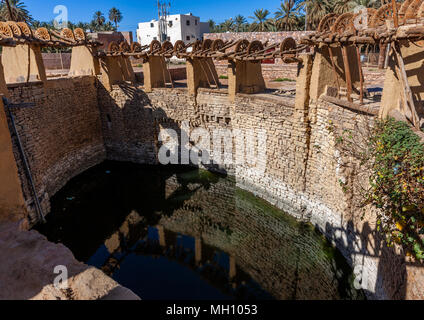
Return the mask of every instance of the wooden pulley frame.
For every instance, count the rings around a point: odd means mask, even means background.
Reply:
[[[356,31],[353,20],[354,16],[354,14],[350,12],[341,15],[337,18],[331,29],[331,32],[339,35],[343,35],[345,33],[349,33],[354,34]]]
[[[406,21],[406,13],[408,8],[412,3],[415,0],[405,0],[401,5],[398,11],[399,22],[400,24],[404,24]]]
[[[354,24],[354,28],[358,31],[361,31],[367,29],[373,15],[375,14],[377,10],[373,8],[366,8],[355,14],[352,20]]]
[[[334,13],[330,13],[325,16],[324,17],[320,22],[316,31],[320,33],[331,32],[331,29],[338,17],[338,15]]]
[[[2,38],[13,38],[13,31],[9,25],[4,22],[0,22],[0,34]]]
[[[419,7],[419,8],[416,15],[417,17],[417,19],[424,18],[424,0]]]
[[[210,39],[205,39],[202,43],[201,51],[202,49],[202,51],[209,50],[212,46],[213,41]]]
[[[374,14],[371,18],[369,25],[370,28],[377,28],[381,27],[386,26],[386,22],[387,20],[391,20],[393,17],[393,7],[391,3],[388,3],[379,8]],[[401,4],[400,3],[396,3],[397,10],[399,10],[401,6]]]
[[[160,42],[157,40],[153,40],[150,44],[149,53],[156,53],[160,51],[161,47],[162,47]]]
[[[120,48],[117,42],[113,41],[111,41],[108,45],[108,51],[111,52],[119,52],[120,50]]]
[[[283,53],[286,51],[291,50],[295,50],[297,46],[295,39],[291,37],[287,37],[289,38],[285,38],[280,45],[280,55],[283,60],[290,61],[288,60],[296,57],[296,53],[295,52],[291,53]]]
[[[75,38],[74,32],[71,29],[67,28],[63,28],[60,33],[61,37],[62,37],[67,40],[73,42],[75,42],[76,39]]]
[[[133,42],[130,47],[130,52],[133,53],[141,52],[142,50],[142,49],[141,45],[137,42]]]
[[[222,48],[224,48],[225,44],[223,40],[219,39],[217,39],[212,42],[212,50],[215,51],[221,52]]]
[[[173,51],[174,47],[170,41],[166,41],[162,44],[160,52],[163,53],[169,53]]]
[[[74,36],[77,41],[85,41],[86,39],[86,35],[83,29],[81,28],[76,28],[74,31]]]
[[[13,21],[9,21],[5,22],[11,29],[14,37],[21,37],[22,35],[23,34],[21,29],[17,23]]]
[[[203,45],[202,41],[198,40],[197,41],[196,40],[192,46],[192,53],[198,52],[198,51],[202,50],[202,45]]]
[[[238,41],[237,42],[235,46],[235,52],[238,53],[243,53],[247,51],[250,44],[248,40],[244,39]]]
[[[132,51],[131,50],[130,46],[127,42],[127,41],[124,40],[119,43],[119,51],[123,53],[128,52]]]
[[[251,41],[247,49],[247,53],[250,54],[261,51],[264,49],[264,46],[262,42],[257,40]]]
[[[43,27],[41,27],[35,30],[37,31],[34,32],[34,36],[39,39],[42,40],[47,41],[51,41],[51,37],[50,33],[47,28]]]
[[[23,22],[17,22],[17,24],[20,28],[22,32],[23,35],[29,38],[32,38],[33,36],[33,32],[32,30],[27,23]]]
[[[174,46],[174,54],[178,57],[180,57],[180,54],[184,54],[188,51],[187,50],[185,43],[181,40],[176,41],[176,42]]]

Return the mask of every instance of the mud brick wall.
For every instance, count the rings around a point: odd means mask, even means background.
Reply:
[[[266,81],[272,81],[279,78],[286,78],[292,80],[296,80],[297,72],[297,64],[262,64],[262,72],[263,76]],[[385,70],[379,70],[375,68],[369,68],[365,67],[364,69],[363,67],[364,73],[365,86],[376,86],[383,87],[385,75]],[[215,61],[215,66],[219,77],[220,76],[227,76],[228,68],[227,63],[220,61]]]
[[[94,77],[80,77],[82,78],[64,79],[48,81],[44,88],[42,83],[32,83],[17,85],[9,85],[9,91],[11,96],[10,101],[15,104],[26,103],[34,103],[35,107],[17,107],[13,109],[17,129],[19,133],[23,147],[26,153],[36,189],[45,212],[49,212],[49,199],[72,178],[92,166],[99,163],[105,158],[105,154],[98,107],[96,82]],[[29,186],[15,137],[14,142],[14,151],[23,185],[25,200],[34,219],[34,198]]]
[[[187,79],[187,75],[186,68],[185,66],[181,67],[171,68],[169,70],[172,78],[174,81],[179,80],[183,80]],[[144,75],[143,71],[138,71],[134,74],[136,74],[137,81],[141,83],[141,84],[144,83]],[[133,62],[132,62],[133,64],[135,63]]]
[[[68,69],[70,69],[71,61],[71,53],[42,53],[43,62],[46,69],[47,70]]]

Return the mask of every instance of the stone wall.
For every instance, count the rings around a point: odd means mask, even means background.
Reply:
[[[362,134],[373,124],[373,117],[318,99],[310,107],[298,108],[293,97],[265,95],[238,95],[234,104],[230,103],[226,91],[200,89],[197,97],[187,95],[186,89],[154,89],[152,93],[145,94],[140,88],[127,88],[116,85],[110,95],[105,91],[99,91],[104,134],[108,158],[116,160],[128,160],[141,163],[157,163],[156,153],[160,145],[157,138],[161,128],[172,128],[179,131],[184,120],[192,127],[201,127],[211,132],[214,128],[247,130],[252,129],[263,129],[267,131],[266,168],[264,175],[247,166],[230,166],[210,165],[208,169],[225,172],[236,176],[237,186],[249,191],[300,219],[310,221],[334,243],[353,267],[359,268],[364,278],[362,284],[369,298],[398,299],[423,297],[424,293],[409,276],[421,281],[422,273],[420,268],[406,261],[401,252],[386,248],[375,230],[375,216],[372,210],[367,210],[365,222],[360,219],[364,213],[353,205],[356,200],[353,194],[344,194],[340,181],[352,181],[354,159],[349,159],[350,169],[343,167],[344,159],[336,145],[337,134],[329,129],[333,123],[340,130],[349,129]]]
[[[19,106],[13,108],[17,129],[29,162],[36,190],[45,213],[49,212],[49,199],[73,177],[105,159],[105,153],[98,108],[95,77],[82,77],[78,78],[54,80],[48,81],[44,88],[41,82],[16,85],[9,85],[10,101],[15,104],[28,103],[34,103],[34,106]],[[26,203],[33,223],[35,220],[34,197],[29,185],[21,157],[18,151],[16,137],[14,141],[14,150],[23,186]]]
[[[296,80],[297,74],[297,64],[262,64],[262,72],[263,76],[266,81],[272,81],[279,78],[286,78],[292,80]],[[364,67],[364,78],[366,86],[378,86],[382,87],[384,83],[385,74],[385,70],[379,70],[375,68],[370,68]],[[219,61],[215,61],[215,66],[219,77],[220,76],[227,76],[228,68],[227,63]]]
[[[197,96],[189,96],[186,88],[156,89],[146,94],[139,85],[115,85],[110,92],[92,76],[48,81],[45,87],[40,83],[33,83],[9,86],[12,103],[35,102],[35,107],[18,107],[13,109],[18,128],[34,179],[37,192],[45,211],[49,212],[49,198],[73,177],[105,159],[156,164],[159,147],[158,135],[162,128],[174,128],[181,134],[181,126],[186,120],[190,128],[201,127],[210,132],[214,129],[265,130],[267,134],[266,149],[266,171],[260,174],[247,165],[225,166],[214,163],[208,169],[226,172],[236,177],[237,186],[251,192],[299,219],[310,221],[337,246],[352,266],[360,267],[366,277],[362,284],[369,298],[424,298],[421,268],[406,260],[400,252],[386,248],[376,232],[374,215],[372,211],[367,212],[365,221],[361,221],[362,212],[356,209],[354,194],[344,194],[340,181],[351,181],[355,175],[354,166],[356,158],[345,159],[336,146],[337,135],[329,129],[334,124],[339,130],[350,129],[359,134],[372,124],[373,118],[328,102],[323,97],[309,101],[307,80],[301,77],[297,84],[297,97],[265,94],[246,95],[238,94],[234,103],[230,103],[225,90],[200,89]],[[34,218],[33,199],[14,138],[14,151],[22,181],[26,203]],[[258,158],[256,154],[251,154],[250,161]],[[345,169],[344,163],[349,163],[351,168]]]
[[[185,65],[181,67],[171,67],[169,70],[170,73],[172,78],[174,81],[179,80],[183,80],[187,79],[187,74]],[[138,69],[135,73],[136,77],[138,82],[143,83],[144,83],[144,75],[143,71],[138,71]],[[132,63],[134,63],[133,60]]]
[[[269,44],[278,43],[288,37],[294,38],[297,42],[303,37],[309,34],[313,33],[313,31],[287,31],[283,32],[243,32],[213,33],[208,33],[204,34],[204,39],[209,39],[213,40],[217,39],[221,39],[225,41],[235,41],[245,39],[249,41],[258,40],[264,42],[269,42]]]

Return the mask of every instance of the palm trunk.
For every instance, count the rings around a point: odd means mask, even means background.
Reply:
[[[380,69],[384,69],[384,68],[386,57],[387,44],[383,44],[385,45],[380,45],[380,49],[378,63],[378,68]]]
[[[9,1],[10,0],[5,0],[7,7],[9,12],[10,20],[14,21],[15,20],[14,17]]]

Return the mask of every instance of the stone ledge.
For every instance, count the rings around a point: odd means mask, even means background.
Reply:
[[[0,250],[5,258],[0,265],[0,300],[95,300],[99,299],[118,300],[140,300],[140,298],[131,291],[121,286],[115,281],[98,269],[84,264],[76,260],[70,250],[63,245],[51,243],[43,236],[36,231],[22,231],[17,223],[0,224]],[[67,267],[69,277],[68,281],[69,289],[65,290],[58,289],[53,286],[53,280],[59,275],[54,273],[54,268],[60,264]]]

